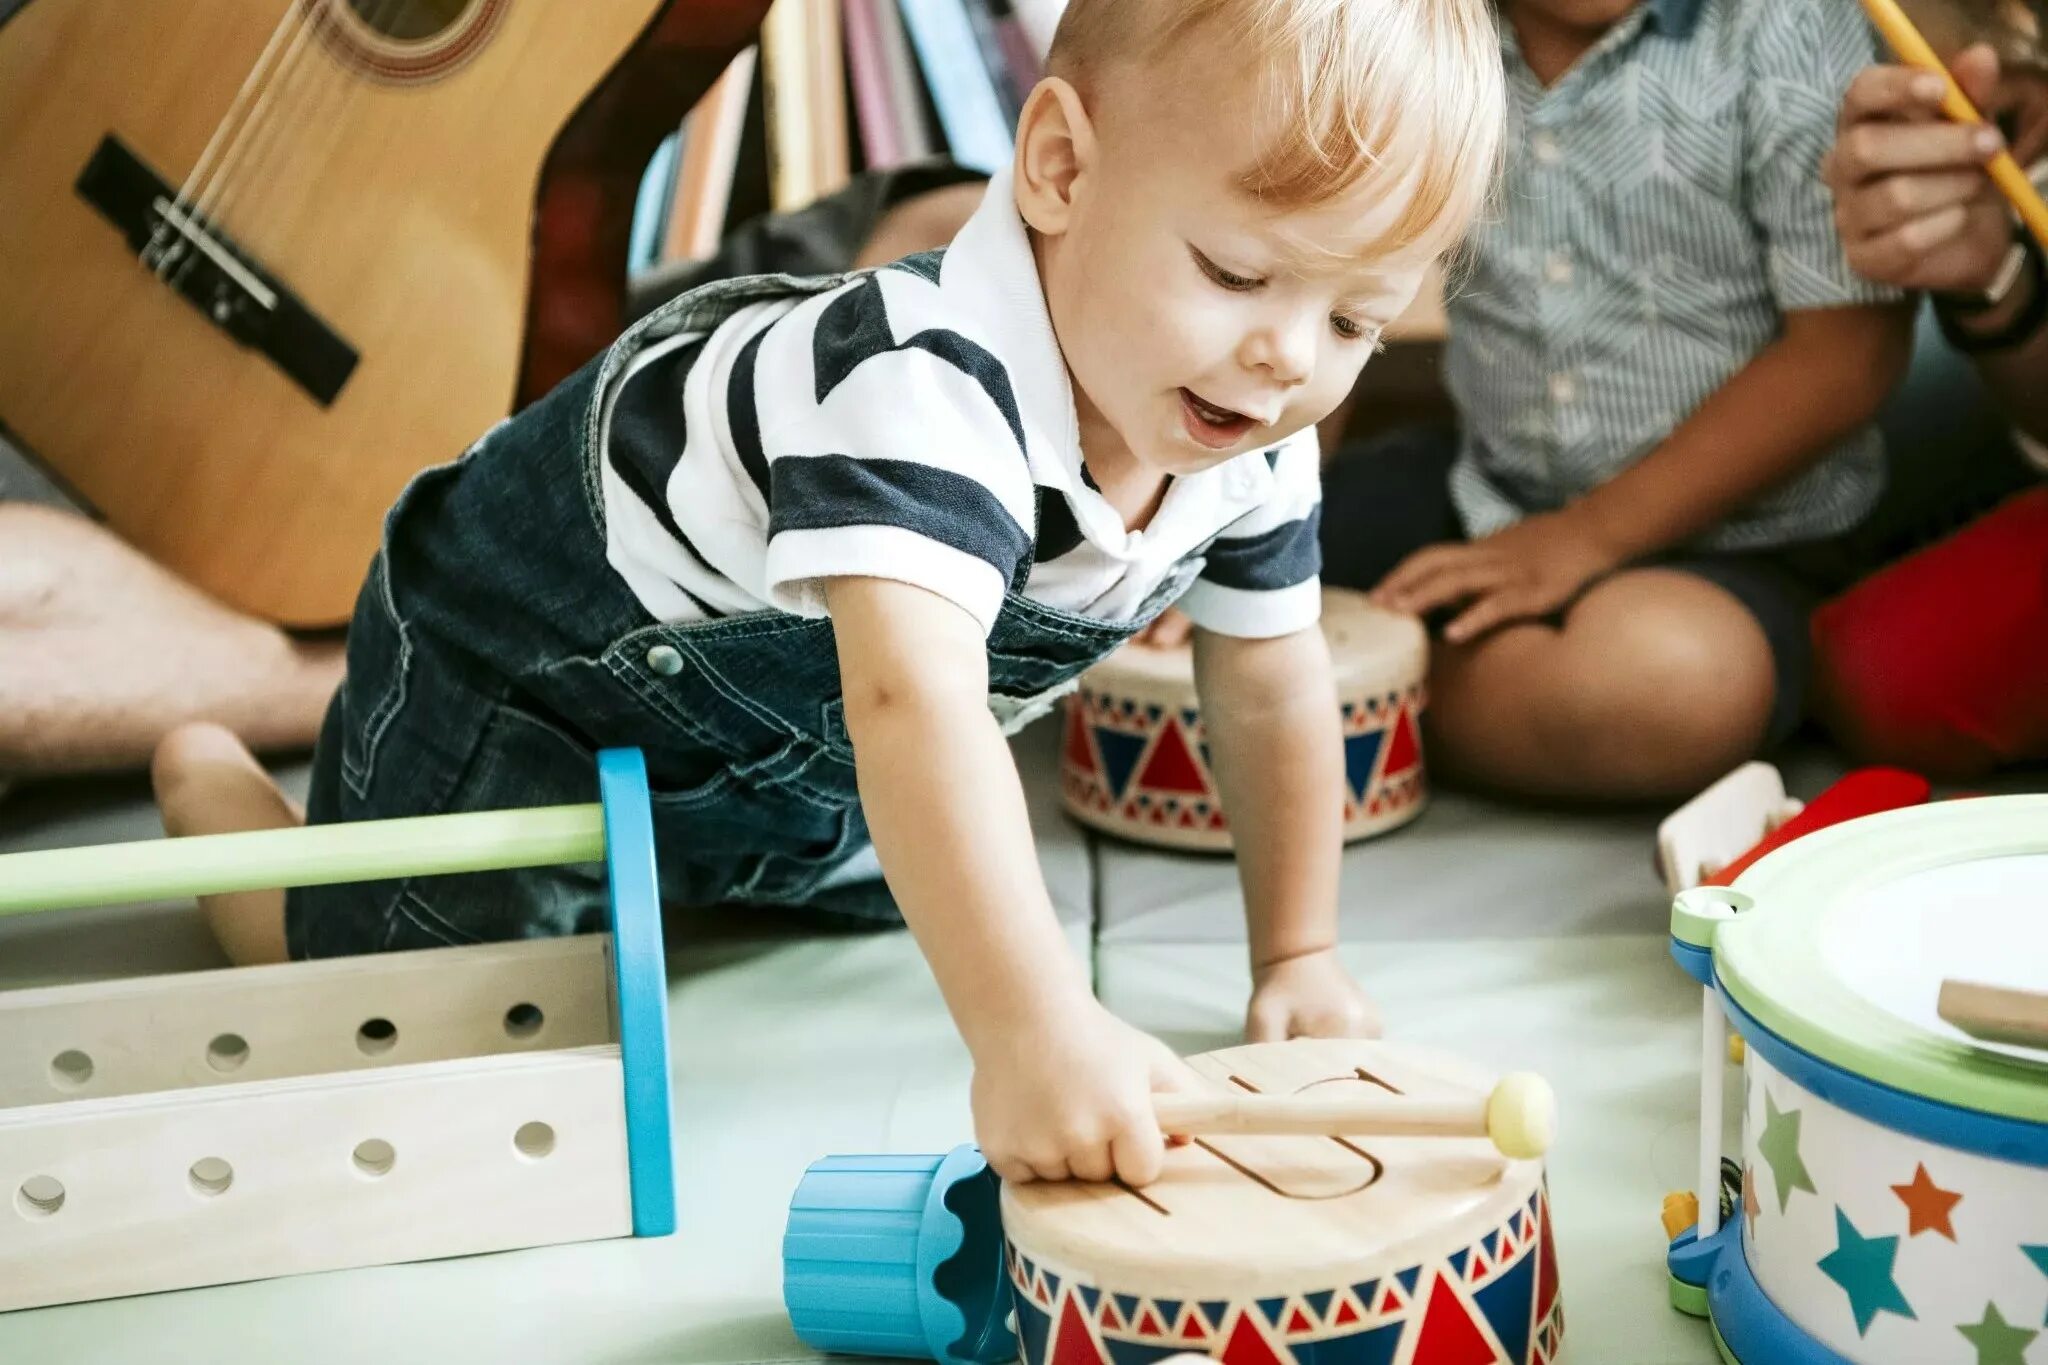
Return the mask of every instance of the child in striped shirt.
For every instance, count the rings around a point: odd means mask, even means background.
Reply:
[[[1016,160],[950,249],[847,278],[723,280],[673,300],[550,395],[402,494],[351,625],[348,673],[317,750],[308,817],[321,823],[581,799],[598,746],[637,745],[647,757],[666,899],[809,906],[910,924],[973,1056],[978,1139],[1006,1178],[1153,1179],[1164,1149],[1149,1094],[1185,1079],[1172,1054],[1095,1003],[1054,922],[1004,736],[1177,599],[1198,624],[1197,679],[1241,855],[1255,972],[1254,1037],[1364,1032],[1373,1009],[1335,958],[1341,747],[1318,606],[1316,421],[1336,406],[1433,259],[1460,235],[1485,195],[1503,118],[1496,40],[1486,0],[1074,0],[1020,123]],[[558,869],[209,898],[209,922],[238,960],[322,955],[592,930],[602,902],[588,873]],[[287,823],[295,814],[224,731],[173,735],[158,758],[159,793],[174,834]]]

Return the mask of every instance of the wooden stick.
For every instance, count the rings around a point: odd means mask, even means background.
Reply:
[[[1416,1097],[1371,1093],[1348,1093],[1350,1087],[1285,1095],[1238,1093],[1163,1093],[1154,1097],[1155,1113],[1163,1130],[1177,1136],[1236,1134],[1283,1135],[1489,1137],[1503,1153],[1521,1160],[1547,1152],[1555,1131],[1555,1100],[1547,1082],[1526,1072],[1504,1078],[1490,1094],[1447,1098]]]
[[[1978,1039],[2048,1050],[2048,994],[1949,979],[1942,982],[1938,999],[1938,1015],[1947,1022]]]
[[[601,805],[594,804],[410,818],[41,851],[0,857],[0,916],[147,900],[174,899],[227,892],[602,861],[606,852]]]
[[[1940,76],[1946,85],[1942,108],[1951,121],[1964,124],[1978,124],[1986,122],[1956,82],[1948,68],[1895,0],[1863,0],[1865,9],[1890,46],[1905,63]],[[1988,162],[1987,171],[2039,244],[2048,249],[2048,206],[2009,151],[2002,150]]]

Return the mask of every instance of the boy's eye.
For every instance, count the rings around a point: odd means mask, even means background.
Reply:
[[[1263,281],[1233,273],[1219,266],[1198,249],[1190,246],[1189,250],[1201,270],[1213,281],[1222,287],[1237,292],[1249,291],[1260,287]]]
[[[1342,314],[1332,314],[1332,327],[1339,337],[1348,340],[1356,340],[1366,336],[1366,329],[1355,320]]]

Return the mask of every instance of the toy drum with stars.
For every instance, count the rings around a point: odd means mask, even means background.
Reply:
[[[1078,1183],[1005,1185],[1001,1196],[1008,1271],[1025,1365],[1147,1365],[1188,1352],[1236,1365],[1548,1365],[1561,1349],[1563,1313],[1541,1160],[1514,1160],[1482,1136],[1228,1136],[1214,1132],[1169,1152],[1164,1177],[1144,1190]],[[1440,1052],[1384,1042],[1298,1041],[1234,1048],[1190,1059],[1192,1067],[1230,1091],[1342,1101],[1348,1092],[1466,1105],[1485,1100],[1493,1079]]]
[[[1139,842],[1199,851],[1228,851],[1232,840],[1214,778],[1194,685],[1191,648],[1157,649],[1131,644],[1085,674],[1068,707],[1062,762],[1062,797],[1069,814],[1092,827]],[[1418,621],[1373,607],[1361,594],[1326,588],[1323,600],[1323,626],[1335,665],[1345,751],[1344,829],[1347,842],[1377,834],[1415,819],[1426,803],[1427,787],[1418,727],[1425,699],[1427,639]]]
[[[1681,1232],[1668,1220],[1672,1302],[1710,1318],[1726,1358],[1747,1365],[2008,1363],[2039,1359],[2048,1316],[2048,1052],[1970,1020],[1952,1005],[1972,995],[2024,999],[2048,986],[2048,796],[1949,801],[1874,815],[1811,834],[1759,861],[1730,886],[1683,891],[1673,907],[1673,955],[1708,991],[1703,1045],[1702,1174],[1720,1167],[1725,1017],[1743,1037],[1741,1188],[1724,1223],[1715,1187],[1697,1191],[1699,1225]]]

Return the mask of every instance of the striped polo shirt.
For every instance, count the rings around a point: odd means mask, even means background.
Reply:
[[[752,303],[709,333],[670,338],[637,355],[607,393],[602,478],[609,561],[654,618],[672,624],[772,610],[813,617],[826,614],[823,583],[837,576],[870,576],[910,583],[953,601],[989,632],[1008,592],[1103,622],[1127,622],[1186,559],[1202,557],[1203,569],[1180,603],[1202,628],[1247,638],[1283,635],[1319,619],[1319,459],[1314,429],[1173,481],[1148,526],[1132,532],[1089,477],[1080,448],[1073,389],[1047,313],[1035,259],[1005,171],[951,247],[855,277],[835,289]]]
[[[1547,89],[1522,59],[1511,23],[1501,25],[1510,99],[1507,153],[1498,209],[1469,239],[1470,275],[1451,302],[1445,374],[1465,430],[1451,491],[1468,534],[1487,535],[1530,513],[1554,510],[1619,474],[1657,446],[1780,333],[1786,312],[1895,300],[1898,292],[1860,279],[1847,264],[1820,169],[1848,82],[1878,56],[1873,36],[1855,0],[1644,0]],[[1880,436],[1871,425],[1847,435],[1812,466],[1708,532],[1700,547],[1737,551],[1818,539],[1851,527],[1871,509],[1884,484]]]

